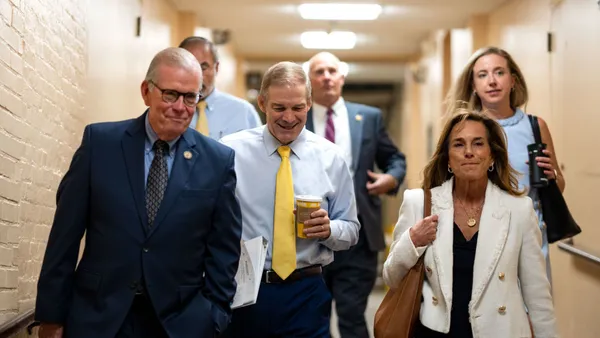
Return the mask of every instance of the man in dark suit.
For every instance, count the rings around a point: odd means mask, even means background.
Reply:
[[[341,95],[345,77],[340,67],[340,60],[331,53],[323,52],[314,56],[309,62],[309,74],[312,86],[313,106],[309,112],[306,127],[340,146],[352,172],[358,209],[358,216],[361,226],[359,242],[349,250],[336,252],[334,262],[325,268],[325,278],[336,304],[340,334],[342,338],[355,337],[369,337],[364,316],[368,298],[377,277],[377,256],[379,251],[385,248],[384,235],[381,222],[381,203],[379,195],[386,194],[393,195],[397,193],[406,171],[405,155],[401,154],[388,136],[384,126],[381,111],[376,108],[360,104],[345,102]],[[374,172],[375,164],[383,173]]]
[[[40,337],[110,338],[115,337],[195,337],[212,337],[224,330],[230,319],[230,304],[236,289],[234,279],[240,254],[241,220],[240,208],[235,196],[236,178],[234,167],[234,151],[188,128],[200,96],[202,73],[200,66],[192,54],[180,48],[168,48],[155,56],[141,85],[142,96],[149,109],[138,118],[126,121],[92,124],[85,128],[82,142],[75,154],[69,169],[58,188],[56,213],[39,279],[35,318],[41,322]],[[85,231],[85,251],[76,268],[80,243]]]

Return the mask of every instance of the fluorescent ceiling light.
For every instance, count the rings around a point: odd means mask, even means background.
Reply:
[[[382,11],[382,7],[378,4],[347,4],[325,3],[321,4],[315,3],[310,4],[303,4],[298,7],[301,17],[308,20],[374,20],[378,18]]]
[[[301,43],[304,48],[309,49],[353,49],[356,43],[356,34],[349,31],[333,31],[329,33],[325,31],[308,31],[301,34]]]

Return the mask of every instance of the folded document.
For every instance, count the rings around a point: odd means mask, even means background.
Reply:
[[[233,309],[255,304],[257,299],[266,258],[268,242],[261,236],[245,241],[241,241],[241,252],[238,269],[235,278],[237,285],[237,289],[231,307]]]

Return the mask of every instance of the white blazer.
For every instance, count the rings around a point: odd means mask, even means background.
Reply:
[[[468,310],[474,338],[509,338],[532,337],[525,306],[528,310],[536,338],[558,338],[549,282],[546,275],[545,261],[541,248],[541,235],[531,199],[527,197],[516,197],[508,194],[488,181],[480,223],[474,267],[473,288]],[[452,189],[453,183],[452,178],[440,186],[432,189],[432,215],[439,215],[437,239],[428,247],[415,247],[410,238],[408,229],[422,219],[424,207],[424,194],[422,189],[406,190],[398,221],[395,227],[390,253],[384,264],[383,277],[387,285],[395,289],[409,269],[415,265],[419,257],[425,252],[426,277],[423,286],[423,301],[419,318],[423,325],[433,330],[444,333],[449,333],[452,303],[453,271],[453,229],[454,217]]]

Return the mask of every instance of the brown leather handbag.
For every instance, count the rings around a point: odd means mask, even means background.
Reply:
[[[420,309],[422,298],[422,288],[425,274],[424,269],[424,253],[419,259],[416,264],[412,267],[394,290],[389,290],[386,294],[375,315],[374,328],[374,332],[375,338],[413,338],[415,325],[419,317]],[[427,188],[424,192],[424,218],[431,214],[431,193]]]

